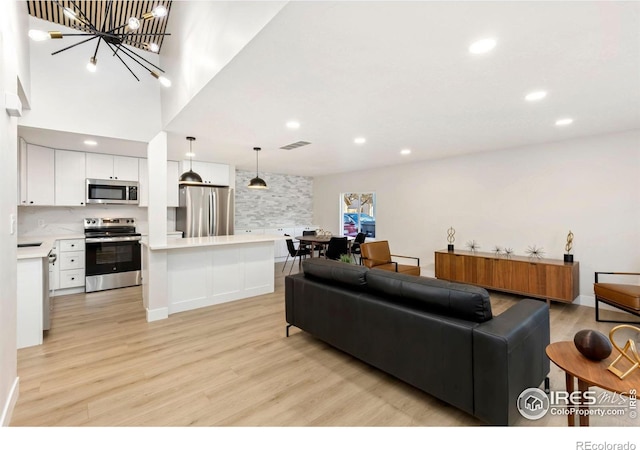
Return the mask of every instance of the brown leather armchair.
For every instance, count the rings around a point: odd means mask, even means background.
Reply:
[[[363,243],[360,245],[362,258],[362,262],[366,267],[387,270],[407,274],[420,276],[420,263],[419,258],[415,257],[396,255],[391,254],[388,241],[374,241],[376,242]],[[399,264],[396,262],[392,261],[392,257],[415,259],[416,265]]]
[[[640,285],[634,284],[603,283],[599,281],[599,275],[625,275],[640,276],[639,272],[595,272],[594,292],[595,294],[595,317],[597,322],[630,323],[640,323],[636,321],[605,320],[600,318],[599,302],[602,302],[636,316],[640,316]]]

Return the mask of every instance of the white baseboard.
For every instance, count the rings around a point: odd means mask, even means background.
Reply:
[[[0,426],[6,427],[9,426],[14,408],[18,400],[19,392],[19,377],[16,377],[9,393],[9,396],[5,405],[2,412],[2,416],[0,418]]]
[[[168,315],[169,311],[167,306],[163,308],[159,308],[151,310],[147,308],[146,309],[146,316],[147,322],[151,322],[161,320],[168,319]]]

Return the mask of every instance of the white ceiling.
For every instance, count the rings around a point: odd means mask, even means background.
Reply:
[[[198,159],[234,164],[240,169],[255,170],[254,146],[261,146],[260,171],[313,176],[528,145],[640,128],[640,3],[632,2],[306,2],[293,2],[289,4],[216,76],[166,128],[169,133],[169,158],[180,160],[188,149],[187,135],[198,137],[193,147]],[[485,55],[471,55],[467,49],[471,42],[484,37],[496,37],[497,48]],[[524,94],[539,89],[548,91],[547,98],[534,104],[524,101]],[[301,139],[313,144],[289,151],[278,148]],[[563,128],[554,126],[555,119],[567,116],[574,118],[574,124]],[[298,130],[286,129],[285,122],[294,119],[302,124]],[[352,142],[359,135],[368,141],[359,147]],[[413,150],[409,157],[398,154],[403,147]]]

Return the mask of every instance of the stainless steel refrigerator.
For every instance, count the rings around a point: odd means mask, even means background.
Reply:
[[[184,238],[226,235],[232,235],[234,231],[234,192],[232,188],[224,187],[215,187],[210,185],[194,183],[180,184],[179,191],[179,206],[176,212],[176,231],[182,231]]]

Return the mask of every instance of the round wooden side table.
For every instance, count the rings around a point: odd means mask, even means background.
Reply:
[[[575,379],[578,379],[578,391],[583,392],[587,391],[590,386],[596,386],[609,391],[620,394],[627,394],[632,390],[640,390],[640,370],[636,370],[622,380],[606,369],[617,356],[617,354],[613,354],[605,360],[599,361],[589,360],[578,351],[573,341],[562,341],[553,343],[547,346],[546,353],[550,360],[557,366],[566,372],[566,389],[569,394],[575,391]],[[589,426],[589,411],[585,411],[579,414],[579,426]],[[568,416],[568,426],[575,426],[575,413]],[[579,404],[578,409],[587,410],[589,405]]]

